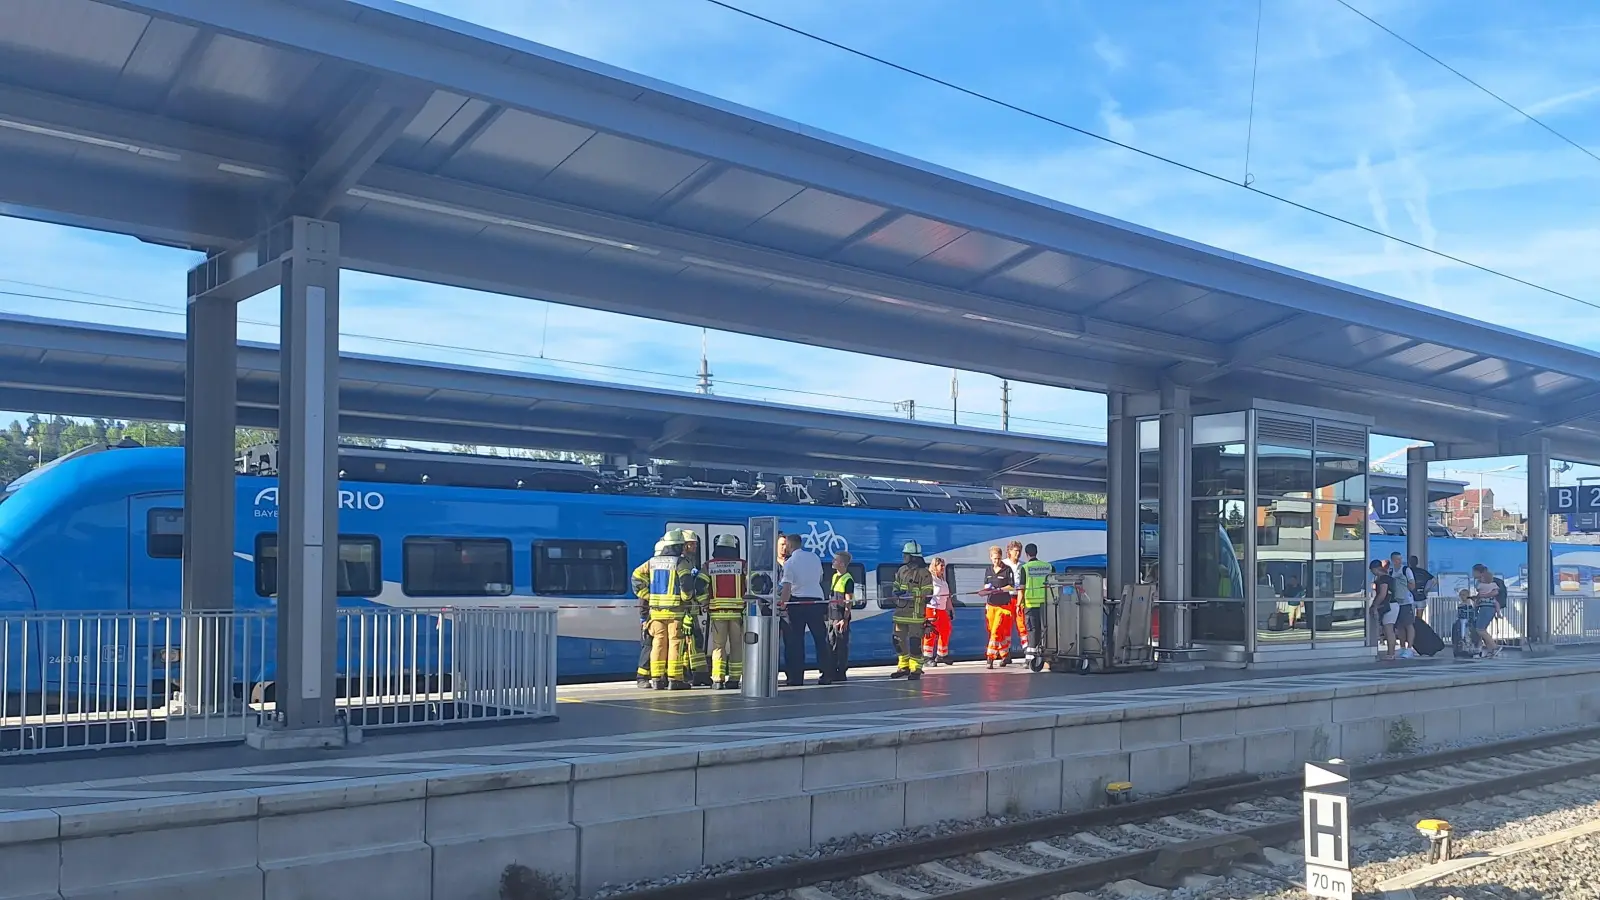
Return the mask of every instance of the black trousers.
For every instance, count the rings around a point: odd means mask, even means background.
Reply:
[[[1042,626],[1042,607],[1030,607],[1025,609],[1025,621],[1028,633],[1027,647],[1033,649],[1036,654],[1042,650],[1044,641]]]
[[[792,685],[802,684],[806,667],[805,634],[809,630],[812,636],[817,658],[817,667],[824,678],[831,680],[835,669],[828,636],[827,607],[823,602],[793,602],[788,605],[788,620],[783,631],[784,666],[787,682]]]
[[[845,677],[848,664],[850,641],[850,622],[833,621],[829,624],[832,637],[832,651],[833,663],[832,674],[835,680],[841,679]]]

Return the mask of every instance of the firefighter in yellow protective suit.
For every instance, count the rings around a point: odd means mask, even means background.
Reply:
[[[709,583],[709,623],[710,669],[713,689],[736,689],[740,687],[743,668],[743,643],[747,566],[741,557],[738,537],[724,533],[715,539],[711,559],[707,562],[704,573]]]
[[[656,686],[651,674],[650,660],[653,641],[650,634],[650,621],[648,604],[641,599],[640,607],[641,645],[636,674],[638,687],[644,689],[652,689]],[[640,584],[648,584],[650,562],[646,560],[631,573],[636,595]],[[659,540],[654,546],[652,558],[663,556],[667,545]]]
[[[707,611],[702,604],[694,607],[686,615],[683,622],[684,655],[687,681],[694,687],[711,686],[712,680],[709,659],[709,623],[706,619]],[[681,556],[703,576],[704,570],[700,553],[699,537],[693,530],[682,530],[684,545]]]
[[[682,555],[685,542],[683,532],[673,529],[662,538],[662,551],[634,572],[635,595],[641,600],[642,610],[648,617],[648,628],[652,641],[650,659],[650,676],[656,689],[687,690],[690,685],[685,679],[683,623],[705,596],[705,581],[691,561]]]
[[[890,677],[895,678],[904,677],[912,681],[920,680],[922,671],[922,650],[927,604],[933,593],[932,575],[922,556],[920,545],[913,540],[903,544],[903,565],[897,570],[893,586],[895,606],[893,612],[893,642],[898,658],[898,668]]]

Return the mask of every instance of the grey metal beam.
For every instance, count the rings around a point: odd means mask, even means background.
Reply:
[[[1428,460],[1426,454],[1418,452],[1421,448],[1412,448],[1407,454],[1406,488],[1407,504],[1407,555],[1417,557],[1421,566],[1426,569],[1428,563],[1428,517],[1429,495]]]
[[[1547,432],[1555,428],[1600,415],[1600,391],[1591,392],[1586,391],[1535,410],[1534,415],[1538,423],[1533,426],[1513,430],[1509,437],[1531,437]]]
[[[283,252],[280,294],[282,346],[280,388],[278,527],[278,654],[276,708],[281,724],[290,730],[335,728],[336,575],[338,518],[337,479],[339,268],[339,230],[331,223],[293,219],[290,244]]]
[[[1222,353],[1225,361],[1215,366],[1191,362],[1181,363],[1168,370],[1167,376],[1176,383],[1195,386],[1209,382],[1228,374],[1283,355],[1293,349],[1291,344],[1328,327],[1329,322],[1321,317],[1307,314],[1295,314],[1225,346]]]
[[[1192,599],[1189,567],[1190,539],[1190,446],[1192,421],[1189,391],[1181,387],[1166,387],[1161,390],[1160,440],[1159,531],[1159,598],[1165,602]],[[1175,648],[1187,643],[1189,628],[1187,611],[1184,607],[1163,605],[1158,614],[1160,625],[1160,647]]]
[[[1137,584],[1139,569],[1139,541],[1141,528],[1138,511],[1139,457],[1138,420],[1127,412],[1126,396],[1119,394],[1108,396],[1108,420],[1106,506],[1109,596],[1120,597],[1122,588]]]
[[[184,713],[191,715],[220,714],[231,700],[231,666],[226,663],[231,645],[228,616],[234,605],[235,457],[237,310],[232,302],[190,297],[186,314],[187,352],[184,409],[184,512],[181,586],[185,653],[181,661]]]
[[[1550,630],[1552,566],[1550,539],[1550,515],[1548,501],[1549,474],[1551,459],[1548,442],[1540,441],[1527,456],[1528,475],[1526,484],[1527,522],[1528,534],[1526,543],[1528,572],[1525,635],[1528,649],[1532,651],[1548,647],[1551,637]]]
[[[220,165],[255,172],[257,178],[286,181],[295,168],[292,156],[273,144],[185,121],[150,115],[131,109],[98,104],[0,83],[0,117],[5,127],[72,145],[162,160],[215,180]]]
[[[110,179],[98,170],[70,161],[12,151],[0,169],[0,201],[7,216],[132,236],[175,246],[206,248],[228,247],[253,232],[258,195],[191,184],[173,179],[148,178],[126,173]]]
[[[679,442],[693,434],[702,425],[699,420],[688,416],[678,415],[666,421],[661,428],[658,435],[643,448],[648,452],[656,452],[662,448]]]
[[[312,160],[283,202],[276,217],[281,219],[293,216],[325,218],[367,171],[395,142],[428,101],[433,92],[418,85],[399,85],[374,78],[328,122]]]
[[[411,231],[392,232],[364,229],[346,242],[346,268],[660,319],[670,310],[672,319],[688,324],[968,370],[979,369],[971,352],[972,330],[925,319],[914,320],[873,305],[851,313],[852,328],[842,329],[830,326],[839,314],[839,301],[805,307],[793,301],[800,314],[779,318],[770,312],[779,295],[716,281],[672,278],[625,270],[603,259],[565,257],[475,238],[470,249],[457,237]],[[1073,355],[1066,347],[1053,351],[1021,345],[983,368],[996,376],[1063,387],[1150,390],[1156,386],[1155,376],[1145,369]],[[874,335],[904,331],[910,321],[918,323],[918,342],[885,343]],[[530,284],[528,272],[538,272],[537,284]]]
[[[957,316],[972,316],[1063,331],[1089,343],[1147,352],[1154,350],[1197,361],[1219,362],[1217,346],[1205,341],[1055,311],[993,295],[978,294],[700,234],[671,230],[609,214],[486,189],[479,186],[379,165],[374,167],[354,195],[373,202],[426,211],[441,215],[488,216],[537,228],[554,228],[570,234],[596,236],[632,248],[644,248],[656,262],[682,260],[694,265],[732,266],[736,269],[814,283],[824,292],[840,287],[858,293],[836,293],[839,301],[882,296],[924,304]]]

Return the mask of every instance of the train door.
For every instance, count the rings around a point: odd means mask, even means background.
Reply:
[[[121,592],[120,609],[174,611],[181,607],[181,586],[184,516],[181,495],[174,494],[130,497],[127,557],[128,561],[126,590]]]

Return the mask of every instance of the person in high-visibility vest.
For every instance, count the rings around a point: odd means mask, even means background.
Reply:
[[[649,672],[656,689],[687,690],[690,686],[686,680],[683,653],[683,619],[705,595],[704,580],[691,561],[682,555],[685,539],[682,531],[674,529],[662,537],[663,551],[645,564],[645,579],[635,578],[635,594],[647,609],[652,643]]]
[[[846,680],[850,642],[850,626],[856,586],[854,578],[848,570],[853,557],[848,550],[841,550],[834,554],[828,596],[828,623],[832,648],[833,680],[837,684]]]
[[[648,604],[641,599],[639,608],[641,629],[640,652],[636,670],[637,686],[642,689],[654,689],[655,683],[651,674],[650,660],[653,642],[650,632],[650,621]],[[632,580],[636,593],[639,584],[648,584],[649,576],[650,560],[646,560],[632,571]],[[659,540],[654,546],[652,558],[664,555],[667,545]]]
[[[1028,632],[1029,624],[1026,617],[1023,596],[1024,577],[1023,568],[1024,561],[1023,557],[1024,547],[1020,541],[1013,539],[1006,544],[1005,562],[1011,568],[1015,585],[1012,597],[1012,617],[1020,644],[1025,648],[1029,643]]]
[[[932,575],[923,559],[920,545],[913,540],[903,544],[903,565],[897,570],[894,581],[893,642],[898,658],[898,666],[891,678],[906,678],[912,681],[920,680],[922,671],[922,645],[923,631],[926,626],[926,607],[933,590]]]
[[[1023,548],[1028,560],[1022,564],[1023,582],[1022,595],[1026,628],[1024,635],[1025,658],[1030,662],[1043,651],[1041,646],[1043,633],[1042,615],[1047,599],[1046,578],[1055,571],[1050,564],[1038,559],[1038,549],[1036,544],[1030,543]]]
[[[730,533],[715,537],[711,560],[706,565],[706,576],[709,581],[709,623],[710,673],[713,689],[739,689],[742,677],[744,622],[747,573],[745,561],[741,558],[738,538]]]
[[[692,686],[711,686],[712,680],[709,659],[709,622],[706,618],[706,611],[703,606],[695,606],[686,614],[683,623],[684,655],[687,679]],[[685,544],[682,556],[697,570],[701,570],[702,562],[698,534],[691,530],[684,529]]]

